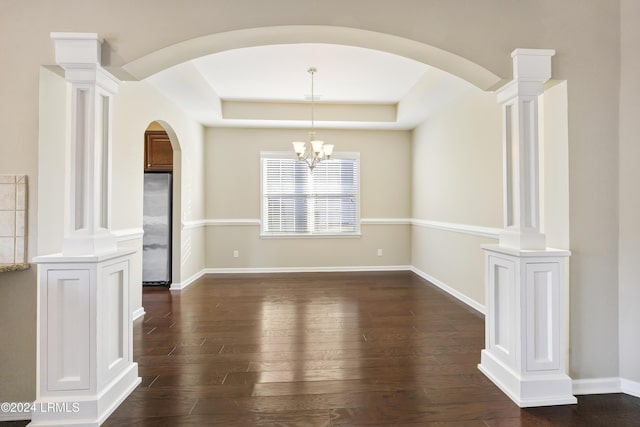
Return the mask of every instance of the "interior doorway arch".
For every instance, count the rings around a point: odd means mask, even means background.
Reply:
[[[147,130],[161,130],[165,132],[169,138],[171,144],[172,154],[172,179],[171,183],[172,187],[171,196],[171,262],[171,283],[179,283],[181,270],[181,223],[180,219],[182,216],[181,189],[182,182],[181,175],[181,147],[177,135],[171,126],[165,120],[155,120],[148,125]]]
[[[480,65],[453,53],[418,41],[389,34],[349,27],[314,25],[289,25],[252,28],[212,34],[188,40],[157,50],[124,65],[123,70],[136,79],[141,80],[165,69],[196,58],[219,52],[240,48],[279,44],[320,43],[344,45],[372,49],[407,57],[458,76],[482,90],[490,90],[499,87],[508,81]]]

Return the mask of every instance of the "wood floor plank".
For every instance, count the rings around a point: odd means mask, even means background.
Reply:
[[[360,273],[206,275],[181,292],[145,287],[143,294],[145,318],[134,323],[134,356],[144,381],[107,420],[104,426],[420,426],[443,427],[534,426],[640,426],[640,400],[626,395],[580,396],[577,405],[520,409],[476,368],[484,345],[484,317],[411,272],[371,272]]]

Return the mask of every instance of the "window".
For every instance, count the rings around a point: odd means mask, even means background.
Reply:
[[[262,177],[262,234],[266,236],[273,235],[357,235],[359,231],[359,159],[357,154],[343,155],[322,162],[311,172],[306,164],[288,153],[261,153]]]

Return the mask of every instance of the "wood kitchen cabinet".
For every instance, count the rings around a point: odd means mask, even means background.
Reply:
[[[165,172],[173,170],[173,151],[171,145],[170,139],[165,131],[157,131],[149,130],[145,132],[145,143],[144,168],[145,172],[150,171],[161,171]]]

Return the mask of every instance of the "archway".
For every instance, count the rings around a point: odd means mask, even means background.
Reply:
[[[143,240],[142,268],[143,274],[142,280],[143,286],[168,286],[172,283],[173,246],[172,242],[173,232],[172,220],[173,216],[173,152],[172,145],[167,133],[161,125],[154,121],[149,124],[144,133],[144,151],[143,226],[144,231]]]
[[[467,81],[482,90],[491,90],[501,86],[508,81],[475,63],[455,54],[421,42],[389,34],[347,27],[329,26],[291,25],[253,28],[212,34],[181,42],[148,54],[121,67],[135,79],[141,80],[165,69],[192,59],[223,51],[246,47],[282,44],[313,43],[321,43],[345,45],[372,49],[395,54],[419,61],[457,76]]]
[[[181,238],[182,234],[181,230],[182,204],[181,192],[182,180],[182,169],[181,165],[182,155],[181,147],[177,136],[174,130],[166,121],[160,120],[156,120],[149,125],[148,129],[162,129],[167,135],[171,143],[172,153],[172,176],[171,231],[171,244],[172,248],[171,255],[171,283],[179,283],[181,271]]]
[[[229,49],[253,43],[258,44],[301,41],[341,43],[380,49],[414,58],[462,77],[484,90],[488,89],[500,83],[500,79],[485,69],[457,56],[423,44],[392,36],[360,30],[325,27],[277,27],[272,29],[261,29],[241,31],[236,34],[220,34],[199,39],[187,43],[183,47],[188,53],[182,52],[183,57],[182,61],[175,59],[180,56],[179,49],[168,48],[146,57],[147,61],[139,60],[129,64],[125,67],[131,74],[140,78],[171,65],[172,60],[175,65],[191,57],[202,56],[194,52],[199,45],[201,51],[211,53],[215,43],[231,43],[224,48]],[[178,147],[176,135],[166,123],[161,123],[172,139],[174,150]],[[182,214],[174,215],[174,220],[181,221]],[[181,190],[181,184],[177,179],[175,185]],[[177,233],[176,239],[180,242],[181,236]],[[366,34],[370,37],[358,38]],[[175,274],[180,274],[179,267]],[[299,36],[291,38],[292,34]],[[224,50],[219,45],[218,50]],[[376,45],[375,40],[381,44]],[[180,230],[179,226],[175,229]]]

